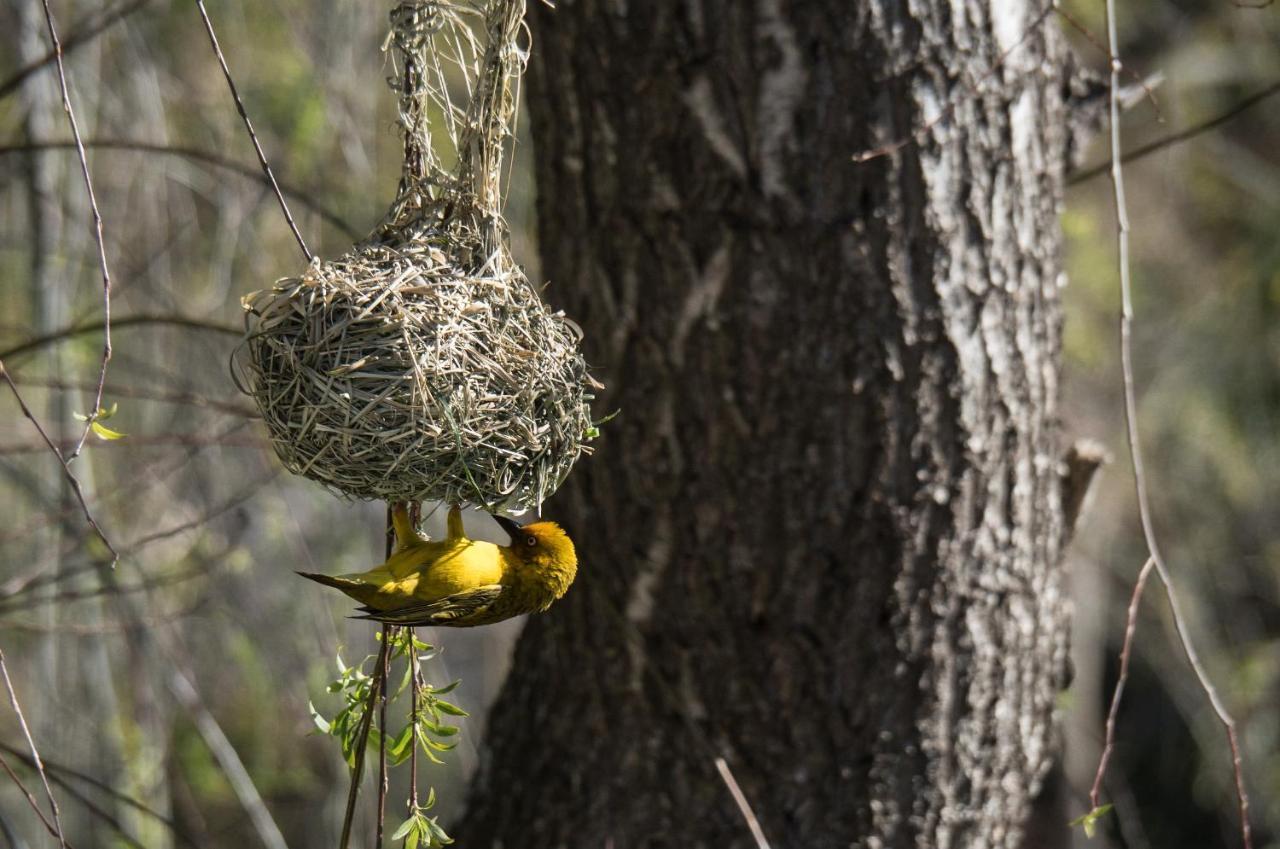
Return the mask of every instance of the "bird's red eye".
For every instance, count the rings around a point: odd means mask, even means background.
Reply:
[[[537,539],[532,536],[528,536],[525,541],[528,546],[532,547],[537,545]]]

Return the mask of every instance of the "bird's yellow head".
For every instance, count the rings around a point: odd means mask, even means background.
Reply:
[[[576,575],[577,559],[574,544],[565,531],[556,522],[540,521],[522,525],[501,515],[494,517],[512,539],[506,550],[507,556],[521,567],[520,571],[532,578],[547,584],[547,588],[557,599],[566,591]]]

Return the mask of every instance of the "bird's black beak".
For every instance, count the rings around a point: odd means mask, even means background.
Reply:
[[[521,536],[522,526],[517,522],[505,516],[497,515],[493,515],[494,520],[507,532],[513,544],[517,542]]]

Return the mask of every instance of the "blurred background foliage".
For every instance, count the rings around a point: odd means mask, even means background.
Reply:
[[[383,507],[342,502],[311,484],[280,473],[248,401],[237,394],[227,373],[244,294],[297,271],[303,261],[256,166],[193,4],[81,0],[54,3],[63,40],[114,10],[126,14],[70,53],[66,68],[84,137],[105,144],[89,151],[115,280],[114,316],[184,317],[206,326],[118,325],[106,399],[120,408],[110,425],[127,438],[90,441],[75,466],[93,510],[124,557],[114,573],[104,569],[55,464],[7,391],[0,403],[0,540],[0,641],[38,743],[53,765],[97,777],[110,793],[61,771],[63,816],[78,846],[259,845],[259,838],[211,746],[211,720],[234,748],[290,845],[335,844],[348,782],[334,742],[313,734],[307,700],[331,711],[335,652],[351,663],[374,648],[370,626],[347,622],[348,602],[297,580],[291,571],[361,569],[381,558]],[[1280,843],[1280,297],[1280,96],[1215,129],[1127,167],[1134,232],[1137,378],[1156,522],[1207,664],[1243,727],[1258,847]],[[374,224],[394,193],[400,158],[380,46],[386,31],[383,5],[332,0],[276,0],[266,3],[213,3],[210,10],[247,107],[314,253],[336,255]],[[1110,187],[1104,175],[1071,186],[1063,216],[1067,258],[1064,435],[1101,439],[1114,454],[1068,559],[1076,610],[1073,636],[1076,681],[1064,697],[1064,747],[1072,816],[1085,810],[1130,587],[1144,557],[1123,441]],[[49,49],[38,3],[0,6],[0,352],[100,316],[100,277],[75,153],[46,145],[70,138],[49,68],[12,87],[3,82]],[[1154,582],[1148,592],[1107,795],[1117,805],[1099,840],[1119,847],[1239,845],[1226,741],[1172,638],[1167,608]],[[1186,0],[1129,0],[1119,3],[1124,62],[1139,77],[1162,71],[1165,82],[1125,116],[1129,147],[1211,117],[1280,78],[1280,10]],[[463,679],[452,697],[472,714],[446,767],[423,767],[423,782],[437,787],[444,823],[457,811],[481,744],[484,712],[500,685],[519,623],[422,636],[444,649],[425,669],[433,684]],[[74,440],[88,406],[102,340],[93,332],[3,358],[54,439]],[[527,141],[518,146],[508,209],[516,255],[538,279]],[[0,826],[37,846],[43,838],[16,788],[0,780]],[[1072,0],[1064,8],[1089,32],[1104,33],[1101,2]],[[1105,68],[1105,55],[1071,28],[1055,20],[1090,67]],[[23,748],[12,713],[0,709],[0,743]],[[390,794],[393,825],[406,795],[398,782]],[[467,522],[478,537],[497,530],[474,514]],[[1096,139],[1085,166],[1105,160],[1105,141]],[[36,778],[10,753],[7,758],[31,787]],[[192,683],[196,701],[179,697],[178,677]],[[74,800],[70,788],[92,800],[99,814]]]

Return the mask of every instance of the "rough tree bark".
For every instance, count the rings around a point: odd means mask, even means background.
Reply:
[[[535,48],[527,89],[536,145],[540,238],[549,299],[583,324],[588,352],[607,385],[597,410],[623,410],[550,508],[579,541],[579,583],[555,610],[530,622],[490,722],[488,754],[457,835],[466,845],[504,847],[749,846],[752,841],[712,761],[726,757],[775,847],[1012,847],[1052,751],[1052,710],[1065,659],[1065,619],[1058,564],[1064,526],[1055,460],[1061,274],[1058,221],[1064,162],[1062,42],[1028,0],[559,1],[555,12],[530,3]],[[851,155],[901,137],[937,118],[950,102],[955,108],[915,145],[860,165]]]

